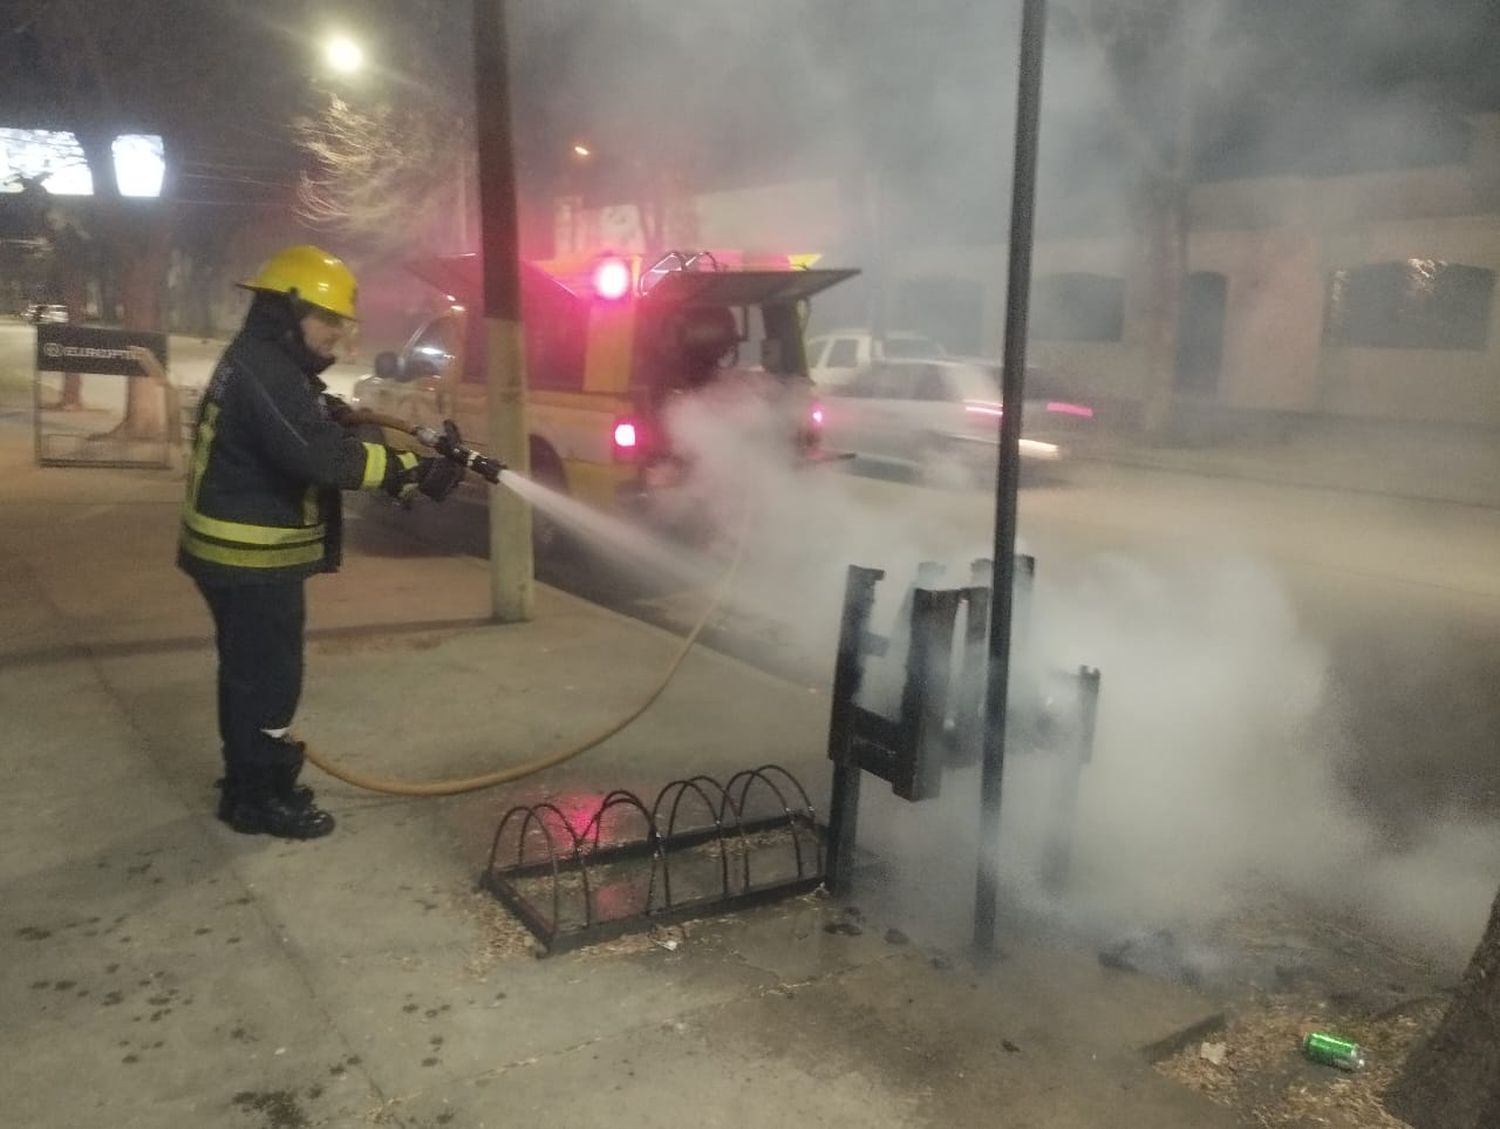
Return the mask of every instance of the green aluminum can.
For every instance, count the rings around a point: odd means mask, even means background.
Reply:
[[[1352,1072],[1362,1070],[1365,1065],[1365,1058],[1358,1044],[1329,1033],[1313,1032],[1306,1036],[1303,1043],[1303,1050],[1306,1058],[1314,1062]]]

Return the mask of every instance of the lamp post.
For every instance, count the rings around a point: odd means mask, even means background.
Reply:
[[[333,34],[325,41],[323,47],[323,55],[325,63],[334,73],[345,76],[351,76],[361,71],[365,64],[365,53],[360,44],[346,34]]]
[[[1003,765],[1005,757],[1016,537],[1020,439],[1029,303],[1046,0],[1023,0],[1005,328],[992,578],[991,610],[981,785],[981,822],[974,923],[974,945],[982,954],[994,953],[995,945]]]

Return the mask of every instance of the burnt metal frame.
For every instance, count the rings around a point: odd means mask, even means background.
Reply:
[[[968,765],[979,761],[982,752],[985,717],[985,683],[988,660],[989,619],[992,601],[992,562],[984,557],[971,562],[970,585],[959,591],[967,610],[962,659],[955,692],[949,765]],[[1035,582],[1036,560],[1031,555],[1017,554],[1013,571],[1016,610],[1012,627],[1016,651],[1024,651],[1029,625],[1029,611]]]
[[[847,765],[860,768],[890,783],[895,794],[909,802],[934,797],[940,791],[942,762],[933,754],[943,737],[956,612],[965,592],[912,587],[897,623],[898,632],[909,622],[911,635],[905,640],[906,670],[898,715],[893,719],[856,703],[863,680],[863,660],[866,655],[884,655],[891,647],[891,640],[872,635],[867,629],[876,586],[884,571],[850,566],[834,682],[828,752],[836,766]],[[918,580],[932,577],[932,566],[924,565],[927,574]]]
[[[663,787],[650,807],[631,791],[619,790],[607,794],[581,834],[574,831],[561,811],[551,803],[513,807],[502,816],[480,884],[506,906],[538,941],[548,956],[663,925],[750,908],[816,890],[825,880],[824,832],[804,788],[789,771],[776,764],[739,772],[723,785],[704,775],[675,780]],[[610,918],[596,917],[591,868],[650,856],[652,867],[644,905],[639,912]],[[671,886],[672,853],[718,842],[721,883],[720,894],[675,901]],[[789,831],[798,877],[755,886],[750,865],[751,835],[784,829]],[[622,805],[638,812],[647,824],[645,837],[601,847],[605,816]],[[581,926],[563,926],[561,881],[565,873],[580,874],[584,921]],[[768,789],[782,808],[782,814],[746,821],[743,816],[751,789],[758,781]],[[701,799],[713,824],[679,832],[676,827],[683,799],[691,792]],[[551,918],[520,888],[520,881],[551,875]],[[728,837],[738,837],[743,849],[741,888],[736,892],[730,880]],[[497,866],[506,829],[519,817],[515,863]],[[544,860],[527,862],[528,831],[538,828],[548,853]],[[553,832],[560,826],[572,849],[560,854]],[[774,775],[793,790],[802,807],[795,811]],[[812,837],[811,858],[804,854],[803,834]],[[656,905],[658,868],[661,874],[662,904]],[[704,786],[710,786],[719,796],[717,807]],[[660,819],[670,799],[665,832]]]
[[[1073,844],[1073,827],[1075,823],[1082,769],[1092,761],[1096,726],[1101,674],[1097,667],[1079,666],[1076,672],[1077,705],[1079,721],[1072,747],[1064,752],[1072,760],[1073,771],[1068,774],[1057,808],[1053,831],[1045,848],[1040,867],[1040,875],[1044,888],[1057,893],[1065,886],[1071,869]]]
[[[970,586],[941,592],[913,586],[896,624],[897,633],[910,623],[907,677],[899,720],[888,719],[855,703],[863,684],[865,656],[885,656],[892,642],[868,631],[877,585],[886,575],[882,570],[849,566],[832,694],[828,754],[834,765],[828,837],[828,880],[830,891],[840,897],[850,895],[863,770],[890,782],[896,795],[913,801],[937,796],[944,766],[972,765],[981,759],[985,738],[992,563],[984,558],[971,563]],[[1060,889],[1068,878],[1081,769],[1092,759],[1100,679],[1099,670],[1081,665],[1075,674],[1078,722],[1071,747],[1058,750],[1073,766],[1058,800],[1056,828],[1041,860],[1041,878],[1048,889]],[[1035,578],[1035,558],[1018,554],[1013,566],[1018,644],[1024,645]],[[956,613],[961,602],[968,608],[951,721],[947,716]],[[928,562],[918,568],[917,583],[933,583],[941,577],[942,567]],[[976,914],[985,912],[977,898]]]
[[[829,886],[835,896],[849,893],[851,864],[856,839],[862,770],[889,782],[895,795],[912,802],[939,795],[943,763],[938,754],[944,740],[955,619],[965,590],[936,590],[913,586],[896,621],[898,633],[909,623],[905,679],[898,718],[891,719],[856,703],[863,682],[865,656],[885,656],[892,642],[869,631],[876,584],[886,576],[883,570],[849,566],[832,693],[828,754],[834,764],[829,829]],[[942,567],[928,562],[919,567],[916,584],[935,582],[941,577]]]

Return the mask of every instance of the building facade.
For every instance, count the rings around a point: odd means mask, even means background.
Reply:
[[[1275,176],[1199,183],[1192,188],[1176,362],[1172,372],[1150,372],[1147,343],[1153,307],[1141,239],[1129,233],[1072,238],[1053,232],[1038,235],[1033,262],[1031,353],[1035,361],[1070,373],[1082,391],[1134,414],[1155,383],[1168,385],[1174,402],[1233,415],[1323,416],[1500,426],[1500,113],[1469,118],[1473,138],[1464,163],[1333,176]],[[881,253],[880,300],[885,328],[914,330],[936,338],[954,352],[998,356],[1004,336],[1006,248],[1002,243],[891,247]],[[834,252],[824,266],[870,266],[844,259],[858,240],[846,193],[833,180],[811,180],[704,195],[675,204],[664,230],[681,245]],[[566,201],[557,208],[556,245],[569,252],[645,249],[633,205],[588,210]]]
[[[1141,242],[1132,236],[1037,239],[1033,260],[1031,354],[1035,361],[1070,372],[1091,394],[1125,404],[1141,404],[1154,378],[1170,382],[1174,399],[1230,412],[1319,415],[1500,427],[1500,113],[1472,118],[1473,140],[1466,163],[1327,177],[1283,176],[1203,183],[1193,187],[1175,372],[1149,373],[1146,344],[1152,305]],[[1006,247],[908,248],[893,260],[887,307],[890,324],[917,322],[959,350],[998,354],[1004,331]]]

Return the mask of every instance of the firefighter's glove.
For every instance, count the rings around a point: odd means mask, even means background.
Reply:
[[[325,392],[322,396],[323,403],[328,416],[332,421],[346,427],[355,426],[358,422],[356,416],[357,410],[343,399]]]
[[[447,497],[463,479],[465,471],[462,466],[443,457],[418,457],[402,451],[384,485],[385,491],[404,506],[411,506],[419,493],[440,502]]]
[[[436,447],[443,457],[423,460],[424,465],[419,467],[419,490],[436,501],[443,501],[464,478],[467,469],[460,458],[469,454],[463,447],[461,434],[456,422],[446,418],[443,422],[444,437]]]
[[[417,472],[421,462],[418,456],[411,452],[387,448],[388,459],[386,475],[381,488],[392,498],[403,506],[410,506],[418,492]]]
[[[465,477],[466,471],[462,465],[443,457],[428,457],[420,460],[413,472],[416,489],[421,493],[439,502],[448,497]]]

